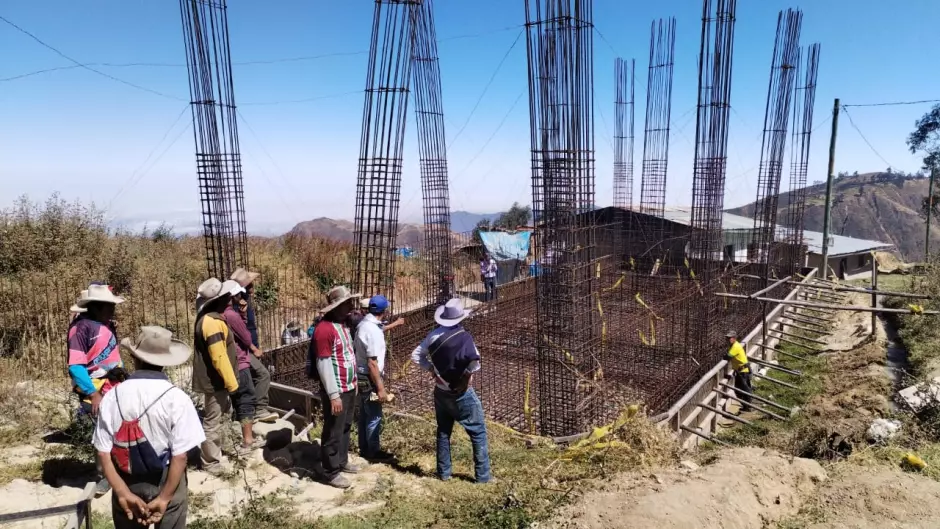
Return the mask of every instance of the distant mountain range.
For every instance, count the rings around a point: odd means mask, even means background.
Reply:
[[[306,236],[318,236],[346,242],[354,242],[354,222],[347,220],[339,220],[322,217],[316,219],[300,222],[292,228],[289,232]],[[456,234],[464,233],[473,230],[480,220],[486,219],[492,221],[499,217],[503,213],[480,214],[461,211],[451,212],[451,231]],[[398,246],[416,246],[421,244],[423,233],[421,225],[410,223],[399,223],[397,242]]]
[[[928,192],[928,178],[880,172],[840,176],[833,182],[832,233],[893,244],[904,259],[908,262],[922,260],[924,256],[925,216],[921,211],[922,202]],[[816,184],[806,188],[805,229],[822,232],[825,200],[825,184]],[[790,193],[782,193],[779,198],[777,217],[780,224],[785,223],[790,203]],[[743,206],[726,210],[731,213],[752,218],[754,211],[754,202]],[[932,230],[931,247],[940,250],[940,229]]]

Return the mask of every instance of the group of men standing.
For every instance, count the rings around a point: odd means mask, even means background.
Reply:
[[[267,408],[270,373],[262,363],[251,293],[258,274],[239,269],[225,282],[213,277],[198,286],[193,348],[189,347],[160,326],[142,326],[136,339],[118,340],[114,308],[125,300],[104,283],[95,282],[82,292],[73,308],[68,334],[68,372],[80,401],[79,420],[93,426],[92,442],[97,451],[97,464],[101,477],[96,489],[99,495],[113,489],[112,512],[116,529],[145,527],[152,524],[159,529],[185,528],[187,511],[187,455],[199,446],[202,467],[213,474],[223,472],[229,467],[221,448],[222,418],[233,411],[241,425],[242,439],[234,454],[240,457],[261,445],[251,433],[254,421],[272,421],[279,416]],[[369,462],[391,462],[395,457],[380,448],[384,404],[395,397],[385,388],[386,332],[405,321],[385,322],[390,303],[382,294],[363,300],[342,286],[331,289],[313,327],[307,362],[307,375],[320,381],[323,416],[321,451],[324,482],[343,489],[352,485],[343,475],[361,470],[349,460],[349,439],[353,418],[358,408],[359,454]],[[411,359],[435,380],[434,401],[437,424],[437,474],[442,481],[451,478],[450,437],[455,423],[461,424],[471,437],[477,482],[485,483],[491,480],[483,407],[472,387],[472,375],[480,369],[480,356],[471,336],[460,323],[470,314],[457,298],[436,309],[435,318],[438,325],[413,351]],[[163,369],[185,364],[194,353],[192,390],[203,397],[204,413],[201,422],[190,396],[170,382]],[[133,358],[134,371],[127,373],[120,353],[122,349]]]

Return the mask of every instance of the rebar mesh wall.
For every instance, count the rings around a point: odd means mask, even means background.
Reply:
[[[762,147],[754,214],[754,227],[752,243],[749,248],[749,260],[767,264],[768,269],[764,276],[769,279],[775,273],[769,268],[775,259],[769,254],[777,232],[777,210],[788,124],[796,70],[799,59],[799,41],[802,18],[802,11],[789,9],[779,13],[773,52],[765,113]]]
[[[412,32],[413,6],[418,1],[396,0],[376,0],[375,6],[365,94],[356,196],[355,226],[356,262],[355,288],[367,297],[381,292],[388,296],[394,308],[394,268],[402,167],[404,135],[411,73],[413,36]]]
[[[663,20],[654,21],[651,26],[650,52],[642,168],[640,208],[642,212],[660,217],[664,215],[671,115],[671,104],[676,26],[675,17]]]
[[[730,106],[732,62],[736,0],[703,0],[703,25],[699,59],[698,102],[697,110],[695,155],[693,178],[690,252],[699,268],[699,278],[707,283],[717,265],[717,259],[720,255],[722,213],[727,156],[728,128]]]
[[[442,303],[451,298],[454,293],[453,266],[451,260],[451,246],[450,215],[446,142],[439,63],[432,0],[424,0],[411,6],[414,37],[413,54],[414,98],[419,149],[423,204],[425,242],[423,250],[426,256],[427,272],[425,285],[427,290],[426,300],[429,305]]]
[[[789,274],[799,271],[805,262],[806,247],[804,243],[804,216],[806,200],[806,188],[810,145],[813,123],[813,115],[820,48],[820,44],[814,43],[807,48],[804,53],[800,52],[797,77],[798,83],[795,92],[791,146],[791,158],[789,198],[784,240],[789,243],[790,253],[787,260],[790,264]],[[805,76],[801,81],[800,74]]]
[[[597,408],[581,383],[582,378],[589,380],[599,366],[595,357],[601,338],[593,310],[592,288],[594,284],[592,265],[595,248],[593,216],[579,214],[588,212],[594,204],[593,52],[592,2],[588,0],[526,0],[526,9],[533,186],[533,216],[540,229],[536,254],[543,256],[543,268],[536,280],[536,339],[538,358],[538,396],[541,433],[549,435],[564,435],[581,431],[593,421]]]
[[[615,108],[614,164],[613,179],[614,185],[613,194],[615,206],[625,208],[632,206],[633,196],[634,117],[635,113],[634,95],[635,81],[635,61],[615,58],[615,91],[616,95]]]
[[[226,0],[180,0],[180,7],[190,92],[197,166],[208,273],[214,277],[227,278],[238,266],[247,266],[248,256],[243,184],[238,135],[227,18]]]

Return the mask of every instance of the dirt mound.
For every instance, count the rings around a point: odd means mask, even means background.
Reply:
[[[820,487],[818,498],[810,504],[800,516],[790,521],[790,525],[812,529],[886,529],[891,528],[924,529],[940,527],[940,511],[935,507],[940,496],[940,483],[924,476],[904,472],[890,468],[867,468],[850,466],[840,468],[830,481]]]
[[[761,528],[767,524],[795,514],[826,477],[825,471],[816,461],[798,458],[792,459],[757,448],[740,448],[724,451],[715,463],[693,470],[672,470],[650,476],[627,476],[605,490],[590,493],[560,515],[549,527],[560,529],[621,527],[625,528],[692,529],[730,529]]]

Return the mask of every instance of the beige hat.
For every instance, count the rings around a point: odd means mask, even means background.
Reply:
[[[71,313],[83,313],[87,312],[87,308],[79,307],[77,300],[76,303],[72,305],[69,309]],[[87,288],[86,290],[82,290],[78,299],[80,300],[83,297],[87,297],[88,293]]]
[[[125,301],[122,297],[114,295],[111,291],[108,285],[100,285],[94,284],[89,286],[87,290],[83,290],[76,304],[76,308],[86,308],[89,303],[96,302],[114,304],[119,304]]]
[[[352,294],[347,287],[340,285],[332,288],[327,294],[327,301],[328,305],[320,310],[321,313],[326,314],[338,307],[345,302],[351,299],[360,298],[362,294]]]
[[[121,342],[121,346],[125,348],[134,356],[154,366],[166,367],[175,366],[185,363],[192,354],[191,348],[181,341],[172,337],[172,332],[160,326],[141,326],[136,342],[126,337]]]
[[[228,280],[223,283],[216,278],[212,277],[203,282],[199,287],[197,291],[197,296],[196,303],[197,313],[201,313],[203,308],[211,302],[225,296],[230,296],[233,289],[239,286],[237,282],[232,280]]]
[[[256,272],[250,272],[244,268],[239,267],[232,274],[230,279],[235,281],[243,287],[246,287],[254,282],[261,275]]]

